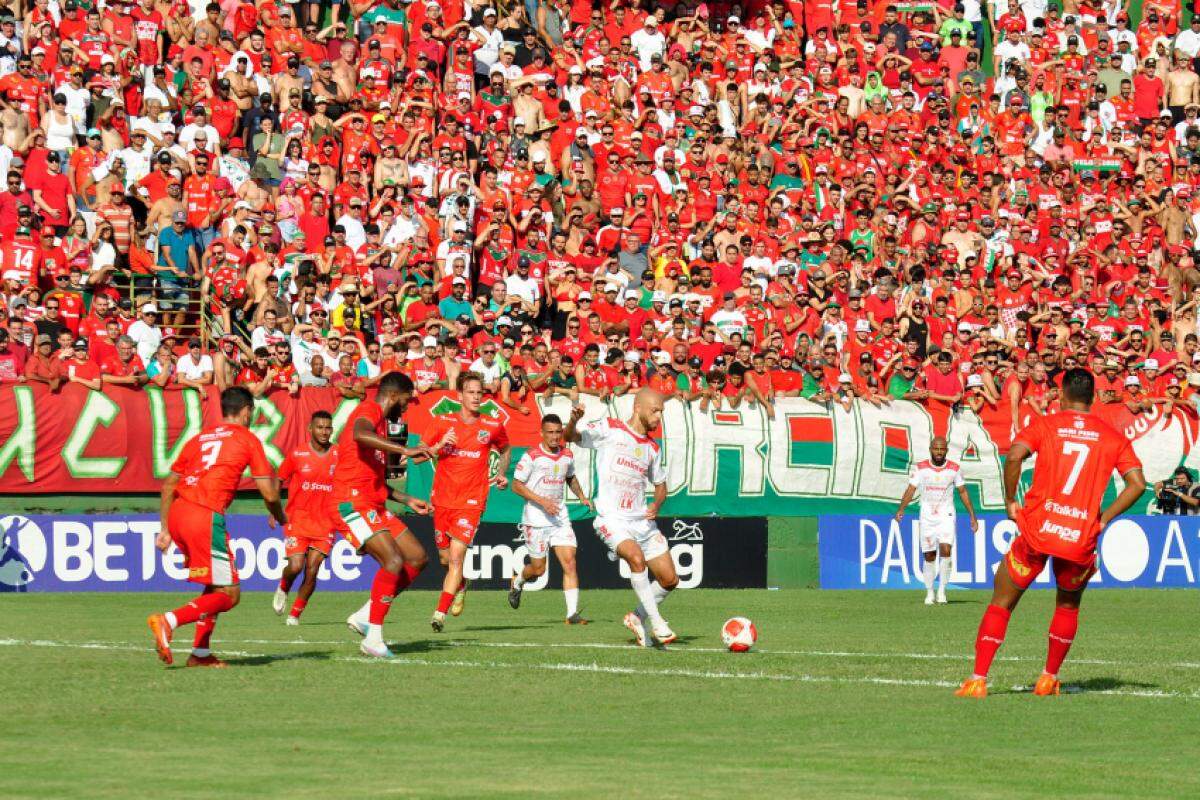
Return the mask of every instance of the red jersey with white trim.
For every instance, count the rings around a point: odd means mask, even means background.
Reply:
[[[434,418],[430,427],[421,437],[427,442],[436,443],[452,428],[456,434],[456,443],[438,452],[430,501],[437,508],[482,511],[486,506],[489,487],[489,457],[492,450],[503,450],[509,443],[507,432],[502,422],[494,418],[482,415],[469,422],[465,421],[459,413]]]
[[[182,476],[176,490],[178,496],[218,513],[224,513],[234,496],[243,474],[248,466],[252,478],[273,477],[274,473],[261,442],[247,427],[231,423],[222,423],[205,429],[186,443],[170,470]]]
[[[953,522],[956,518],[954,495],[957,488],[964,486],[960,468],[957,463],[947,460],[939,466],[928,460],[917,462],[910,473],[909,484],[920,492],[920,521],[925,522]]]
[[[1099,521],[1100,505],[1110,477],[1114,470],[1122,476],[1142,465],[1127,438],[1093,414],[1076,411],[1061,411],[1035,419],[1015,437],[1014,444],[1020,443],[1037,455],[1032,482],[1017,520],[1020,532],[1038,551],[1068,560],[1084,562],[1093,554],[1100,534]]]
[[[337,461],[337,449],[331,445],[323,454],[308,446],[294,449],[284,460],[279,469],[279,480],[287,485],[288,493],[286,513],[289,520],[295,520],[300,516],[314,516],[324,514],[327,503],[333,489],[333,474]]]
[[[598,517],[633,520],[645,519],[647,511],[646,495],[648,486],[665,482],[666,474],[661,452],[657,442],[632,430],[622,421],[612,418],[605,418],[588,423],[580,432],[582,446],[597,450],[595,468],[601,477],[594,500]]]
[[[539,445],[528,449],[517,463],[513,479],[522,482],[534,494],[560,502],[560,512],[552,517],[542,507],[526,500],[522,516],[522,524],[531,527],[558,527],[571,524],[566,507],[566,492],[568,483],[575,475],[573,454],[568,447],[560,447],[557,452],[550,451]]]
[[[387,500],[388,490],[386,483],[386,454],[376,449],[360,445],[355,441],[353,431],[358,419],[366,419],[377,435],[387,438],[387,423],[381,406],[374,400],[364,400],[352,411],[340,436],[336,448],[336,464],[333,471],[333,500],[338,501],[352,499],[364,500],[383,506]]]

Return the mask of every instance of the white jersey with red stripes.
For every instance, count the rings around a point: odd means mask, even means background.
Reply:
[[[957,463],[947,460],[939,466],[928,460],[917,462],[910,472],[909,485],[917,489],[920,495],[920,521],[925,522],[953,521],[956,516],[954,496],[958,488],[964,486],[960,468]]]
[[[580,432],[582,446],[596,450],[595,470],[599,477],[597,492],[594,499],[598,518],[610,520],[644,520],[647,512],[646,494],[649,487],[666,482],[666,474],[659,445],[653,439],[636,433],[620,420],[605,418],[588,423]]]
[[[526,501],[522,516],[522,525],[536,528],[557,527],[570,524],[565,501],[568,482],[575,476],[573,455],[568,447],[560,447],[557,452],[550,451],[539,445],[528,449],[517,463],[513,479],[520,481],[534,494],[557,501],[560,505],[559,513],[552,517],[539,505]]]

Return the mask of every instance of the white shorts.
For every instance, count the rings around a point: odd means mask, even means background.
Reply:
[[[938,549],[939,545],[945,545],[954,546],[956,537],[956,524],[954,518],[931,521],[921,520],[920,525],[921,552],[930,552]]]
[[[562,546],[576,548],[577,544],[575,533],[571,525],[567,523],[559,526],[538,527],[526,525],[521,526],[529,555],[531,559],[546,559],[550,547]]]
[[[618,546],[624,541],[633,540],[639,545],[645,559],[649,560],[668,553],[669,549],[667,541],[658,529],[655,521],[647,519],[639,520],[628,520],[597,517],[594,522],[596,532],[611,552],[615,554]]]

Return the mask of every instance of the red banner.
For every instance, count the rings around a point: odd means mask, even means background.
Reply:
[[[219,394],[214,387],[204,396],[193,390],[133,389],[108,385],[102,393],[69,384],[53,394],[42,384],[0,387],[0,493],[156,492],[183,444],[203,426],[220,420]],[[307,387],[294,397],[281,389],[259,399],[251,427],[264,442],[269,458],[277,465],[291,448],[304,443],[308,421],[315,410],[327,410],[335,416],[335,436],[356,403],[330,388]],[[418,435],[428,423],[431,414],[456,409],[450,392],[433,392],[423,396],[408,414],[410,429]],[[511,440],[519,446],[537,442],[539,416],[534,405],[527,416],[510,409],[488,409],[507,418]]]

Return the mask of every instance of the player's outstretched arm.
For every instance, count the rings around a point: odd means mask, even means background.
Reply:
[[[432,506],[427,502],[419,499],[390,487],[389,488],[389,497],[394,501],[409,508],[415,513],[421,515],[427,515],[432,512]]]
[[[577,476],[572,476],[568,482],[569,487],[574,494],[585,507],[594,512],[595,508],[594,504],[591,499],[587,497]]]
[[[176,487],[181,477],[178,473],[170,472],[162,485],[160,493],[160,531],[156,538],[156,547],[161,551],[165,552],[171,541],[168,529],[168,521],[170,508],[174,498]]]
[[[420,456],[427,458],[431,455],[428,448],[423,445],[413,448],[395,443],[376,433],[370,422],[361,418],[356,421],[353,432],[354,442],[383,452],[399,454],[414,459]]]
[[[965,486],[961,486],[957,488],[957,492],[961,500],[969,515],[970,523],[970,527],[972,531],[977,530],[978,526],[977,515]]]
[[[281,527],[286,525],[287,519],[280,498],[280,494],[277,481],[273,476],[253,477],[257,487],[271,516]]]
[[[915,493],[916,489],[915,485],[909,484],[906,488],[899,502],[899,504],[894,516],[895,520],[898,522],[902,521],[906,508],[911,501]]]
[[[570,443],[579,443],[581,440],[581,436],[577,429],[578,424],[585,412],[585,410],[582,405],[575,405],[572,409],[567,424],[564,428],[563,433],[563,440]]]
[[[1006,511],[1008,518],[1015,521],[1019,506],[1016,498],[1023,462],[1033,454],[1028,447],[1020,442],[1015,442],[1011,447],[1004,465],[1003,477]]]
[[[1146,483],[1142,469],[1138,466],[1122,475],[1125,485],[1123,489],[1109,506],[1100,513],[1100,524],[1102,530],[1114,519],[1126,511],[1139,499],[1146,489]]]

